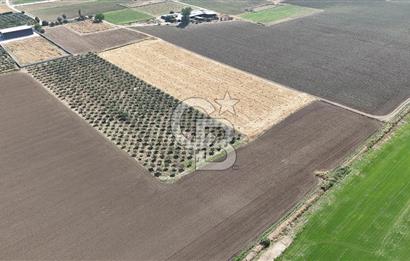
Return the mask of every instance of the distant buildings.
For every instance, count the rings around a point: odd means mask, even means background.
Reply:
[[[218,20],[218,13],[208,10],[193,10],[190,15],[190,20],[193,22],[206,22],[216,20]],[[182,21],[182,14],[180,12],[168,14],[161,16],[161,20],[162,19],[167,22],[172,23],[178,23]]]

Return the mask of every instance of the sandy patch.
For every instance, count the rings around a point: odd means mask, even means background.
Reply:
[[[62,50],[42,37],[38,36],[37,37],[33,37],[22,40],[5,43],[4,46],[9,52],[17,61],[20,65],[24,65],[31,64],[48,60],[60,57],[67,54]]]
[[[74,31],[81,34],[85,34],[99,32],[104,31],[115,28],[109,24],[105,23],[94,23],[94,22],[90,20],[85,20],[87,21],[83,21],[72,23],[67,24],[66,27],[73,30]]]
[[[13,12],[13,10],[8,7],[8,6],[4,4],[0,4],[0,14],[8,12]]]
[[[148,40],[99,54],[100,56],[179,99],[184,100],[195,97],[204,99],[214,106],[215,111],[210,116],[227,120],[233,124],[235,128],[252,139],[265,131],[299,109],[312,102],[314,98],[306,94],[283,87],[225,65],[218,63],[172,45],[161,40]],[[229,93],[230,99],[238,101],[225,102],[217,100],[229,99],[225,93]],[[229,110],[232,103],[235,114]],[[226,105],[223,109],[221,103]],[[192,105],[196,103],[187,102]]]

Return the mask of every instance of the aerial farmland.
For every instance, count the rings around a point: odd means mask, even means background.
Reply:
[[[0,121],[0,247],[0,260],[277,260],[359,260],[363,259],[404,260],[409,259],[408,242],[409,199],[405,189],[410,185],[408,156],[410,83],[409,28],[410,2],[374,2],[235,0],[83,0],[12,0],[0,2]]]

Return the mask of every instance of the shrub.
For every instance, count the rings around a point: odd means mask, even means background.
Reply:
[[[105,18],[104,14],[100,13],[98,15],[97,13],[95,17],[94,18],[94,22],[99,23],[101,23]]]
[[[265,248],[269,247],[271,243],[269,239],[264,239],[260,241],[260,245],[264,248]]]

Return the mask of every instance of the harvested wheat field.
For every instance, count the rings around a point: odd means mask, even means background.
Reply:
[[[83,34],[93,33],[105,31],[114,28],[113,26],[107,23],[94,23],[94,22],[90,20],[87,20],[83,21],[72,23],[67,24],[66,27],[76,32],[76,33]]]
[[[32,37],[21,40],[9,42],[3,45],[20,65],[26,65],[49,60],[61,57],[67,55],[66,53],[55,45],[40,36],[35,36],[37,37]]]
[[[186,100],[190,98],[201,98],[211,103],[214,110],[210,115],[217,118],[225,119],[232,123],[237,130],[246,135],[251,139],[259,135],[294,112],[312,102],[314,98],[306,94],[288,89],[224,65],[215,62],[174,46],[161,40],[148,40],[99,54],[100,56],[131,73],[181,100]],[[196,100],[186,102],[193,106],[198,105]]]

